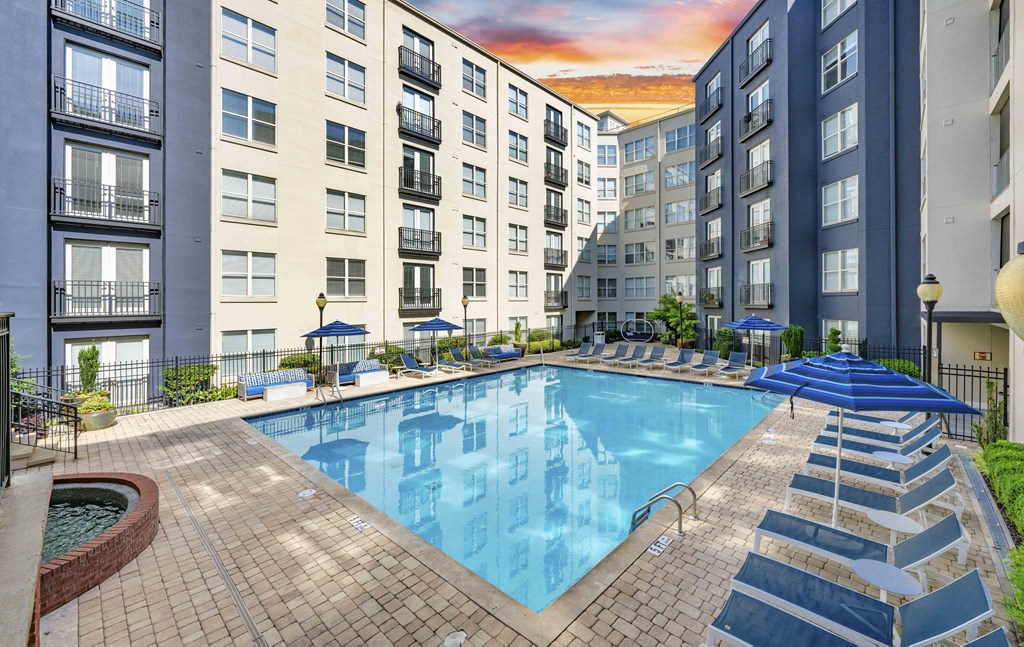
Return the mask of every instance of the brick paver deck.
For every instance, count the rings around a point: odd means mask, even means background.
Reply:
[[[78,599],[78,640],[80,645],[441,645],[449,631],[466,630],[466,645],[700,645],[711,621],[726,599],[730,581],[751,546],[752,530],[768,508],[781,509],[790,475],[801,466],[826,410],[797,400],[794,420],[785,402],[696,480],[701,520],[686,522],[687,536],[676,539],[659,558],[645,552],[646,547],[674,523],[670,511],[663,509],[541,615],[528,611],[243,422],[239,417],[315,403],[312,398],[275,403],[229,401],[124,417],[112,428],[82,435],[78,462],[65,457],[52,467],[56,473],[116,471],[138,472],[154,478],[160,486],[160,528],[152,545],[122,571]],[[982,626],[983,631],[1010,624],[1000,602],[1003,594],[989,535],[979,522],[977,502],[956,460],[952,467],[968,504],[963,521],[974,538],[966,568],[956,563],[953,551],[931,565],[954,576],[979,567],[999,614]],[[851,571],[795,550],[785,550],[766,541],[765,552],[855,589],[868,589]],[[864,516],[843,512],[842,526],[884,542],[889,533],[872,525]],[[825,522],[829,507],[800,498],[794,512]],[[410,378],[345,392],[361,396],[420,383]],[[361,533],[345,520],[355,512],[375,526]],[[296,495],[309,487],[319,492],[305,500]]]

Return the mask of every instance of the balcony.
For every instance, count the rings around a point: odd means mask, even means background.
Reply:
[[[697,108],[697,115],[698,123],[702,123],[719,109],[722,105],[722,91],[720,88],[715,90],[709,95],[705,99]]]
[[[697,155],[698,168],[703,168],[720,158],[722,155],[722,137],[717,137],[706,145],[699,149]]]
[[[436,89],[441,89],[441,66],[429,58],[423,56],[404,46],[399,46],[399,72]]]
[[[568,142],[568,138],[567,129],[560,124],[549,119],[545,119],[544,124],[544,136],[547,140],[564,147]]]
[[[50,216],[53,221],[98,226],[160,231],[160,193],[80,181],[52,178],[52,193],[50,207]]]
[[[158,103],[147,99],[59,77],[53,77],[51,112],[55,120],[73,125],[116,134],[157,141],[161,140],[160,107]]]
[[[550,309],[559,309],[568,307],[568,293],[565,291],[558,291],[546,290],[544,293],[544,307]]]
[[[773,306],[773,283],[757,283],[755,284],[745,284],[740,286],[740,303],[742,307],[753,308],[768,308]]]
[[[399,255],[438,258],[441,254],[441,233],[433,230],[425,230],[406,227],[399,227]]]
[[[991,56],[991,90],[995,90],[1009,60],[1010,51],[1009,42],[1010,36],[1008,28],[1003,30],[999,38],[995,52]]]
[[[441,121],[430,116],[400,105],[398,111],[400,119],[399,128],[400,133],[435,144],[440,144],[442,140],[441,135]]]
[[[107,0],[49,0],[53,17],[55,21],[74,25],[94,33],[98,33],[127,44],[157,52],[161,51],[160,13],[140,4],[126,0],[118,0],[114,2]]]
[[[1001,155],[997,163],[993,166],[992,185],[992,197],[994,198],[1000,195],[1009,186],[1009,149]]]
[[[699,294],[701,306],[711,308],[720,308],[723,304],[723,291],[720,286],[701,288]]]
[[[739,122],[739,127],[738,138],[740,142],[744,141],[769,125],[772,121],[772,100],[766,100],[742,117]]]
[[[111,318],[145,320],[159,320],[161,314],[160,287],[158,283],[109,281],[54,281],[52,285],[51,318],[100,323],[106,322]]]
[[[441,288],[399,288],[399,315],[419,315],[433,313],[439,313],[441,309]]]
[[[432,201],[441,201],[441,177],[434,174],[403,167],[399,171],[399,192],[412,198],[420,198]]]
[[[773,244],[773,223],[769,221],[741,230],[740,235],[740,247],[742,251],[751,251],[768,248]]]
[[[698,197],[698,211],[701,216],[721,207],[722,205],[722,188],[716,188]]]
[[[552,205],[545,205],[544,210],[544,222],[546,226],[564,228],[568,225],[567,211],[566,209]]]
[[[739,182],[739,196],[743,197],[770,186],[773,180],[773,163],[770,161],[765,161],[740,175]]]
[[[739,85],[741,88],[753,78],[771,62],[772,58],[772,39],[766,39],[740,64],[738,73]]]
[[[565,269],[568,264],[568,253],[566,250],[551,248],[544,248],[544,262],[545,266]]]
[[[723,250],[722,237],[720,236],[703,241],[699,245],[699,256],[702,261],[710,260],[721,257],[723,254]]]
[[[549,183],[563,187],[567,187],[568,183],[568,173],[567,169],[551,162],[546,162],[544,166],[545,180]]]

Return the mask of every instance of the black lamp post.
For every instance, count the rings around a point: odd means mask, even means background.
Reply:
[[[320,328],[322,328],[324,324],[323,320],[324,316],[324,310],[327,303],[327,299],[322,291],[316,299],[315,302],[319,310],[319,320]],[[322,335],[319,339],[319,364],[318,377],[322,383],[323,363],[323,338]]]
[[[677,331],[678,333],[678,340],[679,342],[678,347],[681,348],[682,336],[683,310],[683,305],[685,298],[681,292],[677,292],[675,298],[678,304],[679,312],[679,318]]]
[[[932,379],[932,355],[933,333],[933,313],[935,306],[944,292],[944,288],[938,281],[934,275],[929,273],[924,278],[917,288],[917,293],[926,310],[926,355],[924,363],[924,380],[930,383]]]
[[[461,300],[464,310],[464,336],[465,346],[468,353],[468,307],[469,301],[468,296],[464,295]]]

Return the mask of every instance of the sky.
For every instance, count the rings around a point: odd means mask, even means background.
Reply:
[[[408,0],[413,4],[571,99],[594,111],[611,109],[632,121],[693,102],[692,74],[696,72],[753,5],[754,0],[548,0]]]

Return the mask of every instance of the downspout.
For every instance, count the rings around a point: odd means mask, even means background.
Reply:
[[[890,284],[891,332],[891,344],[896,347],[898,338],[897,273],[897,249],[898,235],[896,209],[896,152],[895,84],[896,66],[895,33],[895,2],[889,2],[889,31],[888,35],[890,60],[889,95],[889,127],[890,131],[889,170],[890,190],[889,194],[890,208],[890,229],[892,238],[890,242],[890,263],[892,280]]]
[[[387,231],[388,225],[386,215],[387,209],[384,203],[387,199],[388,191],[381,190],[381,216],[380,220],[382,229],[381,248],[382,253],[381,276],[381,337],[387,346],[387,309],[386,305],[387,297],[387,266],[389,261],[387,251]],[[381,38],[383,54],[381,58],[382,69],[380,78],[385,80],[381,85],[383,113],[382,120],[382,127],[387,130],[387,111],[386,107],[387,95],[387,78],[388,63],[387,40],[387,17],[389,10],[389,3],[385,2],[382,7],[382,27]],[[387,146],[381,146],[382,187],[386,188],[387,168]],[[399,303],[395,305],[397,314],[401,304]],[[399,101],[403,101],[400,96]],[[435,229],[437,224],[435,220]]]

